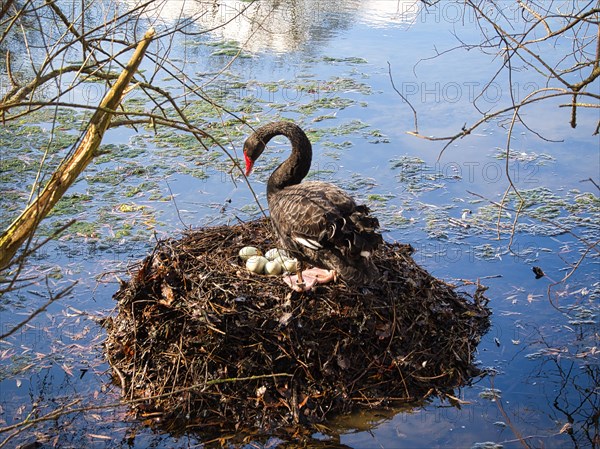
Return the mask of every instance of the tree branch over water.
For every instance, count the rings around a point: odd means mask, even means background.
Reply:
[[[460,119],[456,132],[446,135],[430,135],[423,132],[425,126],[414,101],[409,96],[415,93],[396,88],[390,66],[389,75],[392,88],[412,112],[414,129],[406,132],[418,138],[443,144],[438,155],[438,162],[452,144],[469,136],[491,123],[495,123],[506,130],[506,138],[503,150],[505,163],[504,172],[508,185],[500,201],[493,204],[497,207],[496,231],[499,240],[501,232],[501,219],[508,210],[514,213],[508,246],[510,252],[521,216],[526,216],[526,202],[511,175],[510,166],[515,134],[521,130],[534,135],[545,142],[562,142],[545,132],[531,124],[550,107],[558,111],[567,107],[570,113],[562,123],[575,129],[582,121],[581,112],[600,109],[600,93],[597,88],[600,77],[600,9],[597,2],[591,1],[560,2],[552,1],[522,0],[507,2],[500,0],[467,0],[450,3],[443,1],[428,2],[424,13],[426,17],[436,14],[436,19],[444,18],[444,12],[449,5],[463,14],[454,23],[463,25],[474,24],[479,33],[474,44],[459,36],[459,29],[453,33],[459,44],[448,49],[434,49],[434,56],[422,58],[415,66],[414,73],[419,64],[449,56],[476,50],[490,57],[490,63],[496,63],[479,92],[470,92],[469,100],[476,111],[475,119]],[[565,282],[589,254],[598,252],[598,242],[585,240],[571,230],[547,220],[561,232],[567,232],[585,245],[581,258],[569,268],[569,272],[560,282]],[[597,115],[588,114],[586,124],[595,119],[589,132],[597,136],[600,132],[600,122]],[[500,86],[506,94],[504,100],[491,105],[483,102],[495,97]],[[518,95],[519,82],[525,82],[528,88],[526,95]],[[515,205],[509,206],[512,191],[515,196]],[[479,85],[475,81],[468,86]]]
[[[129,63],[112,88],[105,96],[98,109],[91,118],[86,133],[70,156],[64,159],[40,194],[9,227],[0,237],[0,270],[8,267],[13,257],[22,244],[35,230],[40,222],[50,211],[96,155],[99,146],[112,118],[112,111],[117,109],[127,88],[137,70],[148,47],[156,32],[152,29],[145,34],[144,38],[138,45]]]
[[[166,1],[148,0],[125,10],[117,9],[112,13],[98,9],[91,3],[81,3],[81,9],[77,11],[77,5],[67,6],[54,0],[49,0],[42,4],[27,2],[6,2],[0,11],[0,48],[7,47],[5,54],[7,86],[0,94],[0,120],[4,123],[17,122],[38,112],[53,111],[52,129],[58,128],[56,118],[57,111],[74,110],[117,117],[109,126],[134,128],[139,125],[151,127],[156,131],[157,127],[190,133],[206,151],[212,145],[218,146],[230,160],[234,169],[237,165],[237,158],[215,138],[188,119],[185,109],[191,97],[208,103],[220,114],[228,115],[243,123],[242,119],[213,100],[168,57],[173,48],[172,39],[178,34],[193,36],[205,33],[205,30],[195,31],[194,23],[208,12],[200,7],[195,13],[182,15],[176,20],[158,23],[159,30],[154,38],[159,45],[147,49],[146,56],[151,63],[144,65],[146,70],[132,72],[130,82],[142,93],[135,98],[144,98],[148,106],[141,110],[129,108],[121,104],[113,108],[90,103],[81,95],[88,87],[103,85],[110,91],[118,80],[119,69],[128,69],[122,59],[133,47],[130,42],[138,35],[140,15],[156,16],[155,22],[162,21],[156,11],[169,6]],[[6,267],[27,233],[31,239],[35,228],[75,179],[65,184],[62,180],[54,179],[61,184],[62,193],[49,202],[47,198],[28,207],[27,211],[36,215],[32,229],[19,226],[24,216],[5,232],[0,243],[0,267]],[[183,98],[173,89],[163,89],[153,80],[162,73],[166,73],[182,85]],[[39,170],[31,188],[31,198],[44,194],[42,168],[47,161],[45,155],[39,163]],[[61,149],[65,156],[55,174],[65,172],[65,166],[76,151],[75,146]],[[226,23],[233,21],[249,8],[250,3],[227,17]],[[49,22],[59,31],[51,34],[43,33]],[[105,20],[90,20],[88,16],[103,14]],[[18,229],[23,235],[17,239],[8,237]],[[87,141],[82,133],[79,143]]]
[[[570,101],[558,106],[571,108],[569,123],[574,129],[578,124],[577,113],[579,109],[600,108],[600,95],[593,85],[600,76],[600,8],[592,6],[594,2],[584,3],[582,9],[576,9],[582,2],[573,2],[569,11],[562,11],[554,1],[539,2],[531,0],[517,1],[517,10],[512,2],[497,1],[467,0],[456,4],[462,7],[464,20],[475,20],[483,38],[478,44],[469,44],[459,39],[460,45],[449,50],[437,53],[433,58],[441,57],[445,53],[476,49],[495,58],[501,58],[500,67],[474,99],[472,104],[483,116],[471,124],[465,124],[460,131],[452,135],[442,136],[424,135],[416,128],[408,133],[426,140],[446,142],[440,152],[440,157],[452,143],[470,134],[484,124],[511,114],[510,125],[511,130],[517,122],[543,139],[543,134],[537,132],[526,123],[523,114],[525,107],[557,98],[567,97]],[[507,89],[511,100],[510,105],[487,111],[479,107],[477,102],[487,94],[501,74],[506,74],[508,81]],[[531,83],[537,87],[521,101],[513,95],[513,80],[515,75],[524,71],[532,74]],[[569,50],[563,45],[556,45],[557,39],[570,39],[572,46]],[[593,133],[598,135],[600,127],[599,120]],[[403,100],[413,107],[401,92],[397,92]],[[431,6],[441,6],[445,2],[435,2]],[[547,45],[547,51],[543,51],[543,45]],[[563,8],[567,8],[566,3],[561,3]],[[508,141],[513,133],[509,132]]]

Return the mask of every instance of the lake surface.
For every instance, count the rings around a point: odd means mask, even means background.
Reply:
[[[330,424],[330,430],[314,436],[314,444],[353,448],[512,447],[598,447],[600,396],[598,301],[600,290],[597,244],[600,213],[597,184],[600,178],[599,139],[593,133],[600,117],[598,109],[580,110],[577,129],[569,127],[570,109],[557,107],[565,100],[535,103],[521,112],[528,127],[553,142],[540,138],[520,124],[513,131],[508,164],[505,159],[508,123],[506,117],[491,120],[441,152],[444,143],[414,137],[414,116],[407,99],[416,110],[421,136],[452,136],[482,116],[472,104],[504,62],[494,49],[446,52],[464,42],[481,43],[481,31],[473,15],[461,15],[456,3],[447,2],[425,9],[405,1],[258,2],[246,10],[248,2],[199,3],[170,1],[141,17],[162,32],[178,19],[194,18],[183,35],[174,35],[169,53],[172,74],[160,70],[152,80],[176,96],[203,129],[216,135],[223,148],[208,143],[205,150],[183,133],[124,128],[109,130],[104,141],[114,153],[97,158],[42,228],[42,234],[73,217],[79,220],[62,238],[45,246],[29,261],[24,274],[36,276],[32,284],[1,298],[1,329],[5,332],[46,301],[49,295],[77,282],[71,293],[55,303],[16,334],[0,342],[0,427],[71,405],[82,410],[24,430],[8,442],[6,447],[37,440],[51,447],[197,447],[203,440],[197,435],[174,436],[157,432],[130,418],[127,408],[114,406],[120,397],[102,353],[103,330],[98,320],[114,313],[117,278],[128,278],[128,267],[151,251],[157,238],[177,236],[183,229],[260,217],[260,208],[223,150],[238,158],[249,128],[234,117],[242,117],[254,126],[282,118],[293,119],[309,132],[315,152],[310,178],[335,182],[369,205],[380,218],[386,240],[410,243],[416,249],[415,260],[438,278],[471,288],[478,280],[488,288],[493,325],[478,347],[477,360],[489,374],[457,392],[461,408],[436,400],[415,408],[359,414]],[[40,155],[30,149],[49,139],[48,117],[0,130],[4,197],[0,202],[2,226],[13,220],[32,180],[30,168]],[[522,98],[546,82],[535,71],[519,68],[510,81],[503,75],[475,103],[486,112],[508,106],[512,97]],[[276,138],[249,181],[265,209],[265,182],[275,163],[287,155],[288,142]],[[506,169],[527,204],[518,216],[517,196],[510,192],[502,214],[495,207],[510,185]],[[74,94],[95,105],[102,96],[103,86],[90,83]],[[181,79],[236,114],[209,105],[181,86]],[[571,44],[560,39],[538,47],[541,55]],[[63,119],[69,134],[84,121],[77,113]],[[156,68],[148,59],[142,66],[148,79]],[[541,267],[546,276],[536,280],[532,267]],[[270,439],[263,447],[285,446],[280,440]],[[134,3],[117,3],[123,11]],[[201,33],[224,22],[226,26]]]

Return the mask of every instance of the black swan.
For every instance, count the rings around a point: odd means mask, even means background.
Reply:
[[[312,158],[312,145],[302,128],[290,122],[281,121],[270,123],[259,128],[245,141],[243,150],[246,164],[246,177],[250,174],[254,164],[264,150],[267,143],[275,136],[282,135],[290,140],[292,147],[291,155],[271,175],[267,184],[267,197],[273,229],[283,249],[289,252],[301,262],[331,270],[349,285],[359,286],[371,283],[380,276],[371,258],[372,253],[383,241],[381,235],[376,231],[379,226],[377,218],[370,216],[368,206],[359,205],[343,190],[329,183],[314,181],[301,182],[309,171]],[[300,273],[295,285],[289,282],[296,291],[308,290],[312,286],[303,284],[310,275],[305,273],[304,280]],[[331,281],[332,276],[325,276],[315,282]]]

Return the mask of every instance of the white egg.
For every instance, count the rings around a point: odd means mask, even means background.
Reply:
[[[265,253],[265,257],[269,260],[274,260],[279,258],[282,259],[286,258],[285,259],[289,258],[288,254],[285,250],[274,248],[272,248]]]
[[[265,265],[268,261],[264,256],[255,255],[248,258],[246,262],[246,267],[249,271],[260,274],[263,272]]]
[[[264,269],[265,274],[272,275],[277,275],[281,274],[282,270],[282,266],[279,262],[275,260],[271,260],[266,263]]]
[[[242,248],[239,252],[240,257],[243,261],[247,261],[250,257],[255,256],[261,256],[262,254],[258,248],[250,246],[247,246]]]
[[[297,271],[297,260],[295,259],[288,259],[284,261],[283,266],[284,271],[293,273]]]
[[[286,261],[290,259],[287,257],[278,257],[274,259],[276,261],[281,265],[283,266],[285,262]]]

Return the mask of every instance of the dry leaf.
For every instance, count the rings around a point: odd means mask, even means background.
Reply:
[[[173,303],[174,299],[174,295],[173,290],[168,284],[164,283],[163,283],[161,287],[161,292],[163,297],[159,302],[164,305],[170,306]]]
[[[385,339],[390,337],[391,335],[391,327],[389,323],[386,323],[382,325],[381,324],[376,326],[377,332],[376,330],[376,335],[381,339]]]
[[[567,423],[563,425],[559,432],[559,434],[567,433],[571,433],[572,431],[572,425],[569,423]]]
[[[112,437],[104,435],[94,434],[88,433],[87,435],[91,438],[106,440],[112,440]]]
[[[279,319],[279,322],[282,326],[286,326],[289,321],[292,317],[293,316],[292,313],[286,312],[284,313],[283,313]]]
[[[72,368],[73,367],[66,364],[62,364],[61,366],[64,371],[70,376],[73,376]]]

